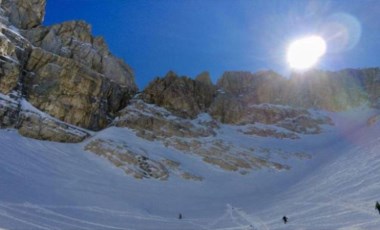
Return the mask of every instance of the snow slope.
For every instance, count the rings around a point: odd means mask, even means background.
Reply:
[[[175,176],[170,177],[168,181],[160,181],[148,179],[138,180],[128,176],[103,158],[82,149],[90,140],[80,144],[64,144],[33,140],[19,136],[15,130],[0,130],[0,229],[195,229],[223,229],[227,230],[240,229],[377,229],[380,224],[380,216],[374,208],[375,201],[380,198],[379,166],[380,156],[380,128],[378,124],[368,127],[366,120],[378,111],[360,108],[349,112],[330,114],[336,125],[325,129],[321,135],[306,135],[299,141],[257,137],[238,138],[234,127],[223,125],[219,138],[228,141],[235,141],[245,146],[253,143],[288,150],[302,150],[313,154],[313,158],[309,160],[290,159],[286,161],[293,167],[289,171],[261,170],[244,175],[234,172],[228,172],[206,164],[197,156],[181,153],[174,149],[167,148],[159,142],[151,142],[138,138],[133,131],[125,128],[110,128],[96,134],[93,138],[103,138],[122,139],[135,148],[143,148],[149,152],[155,152],[179,161],[186,170],[199,173],[205,177],[203,181],[187,181]],[[285,225],[280,221],[283,215],[289,216],[289,223]],[[183,215],[184,219],[178,220],[178,213]]]

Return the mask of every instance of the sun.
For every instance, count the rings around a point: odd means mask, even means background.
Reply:
[[[309,37],[304,37],[296,40],[292,42],[289,46],[287,50],[287,61],[290,67],[290,68],[298,70],[306,70],[314,66],[325,53],[326,51],[326,42],[322,37],[318,36],[307,36]]]

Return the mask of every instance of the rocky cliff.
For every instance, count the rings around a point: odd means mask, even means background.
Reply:
[[[182,77],[177,76],[174,72],[170,71],[164,78],[158,78],[152,81],[140,96],[145,102],[155,104],[163,107],[171,111],[177,115],[186,118],[195,118],[199,113],[208,111],[206,110],[212,103],[215,93],[215,88],[212,84],[209,76],[205,72],[202,76],[198,76],[198,80],[194,80],[184,76]]]
[[[137,91],[132,70],[128,65],[111,54],[103,38],[91,35],[91,26],[82,21],[73,21],[47,27],[41,25],[45,12],[45,0],[5,0],[1,2],[0,18],[1,22],[0,31],[0,93],[11,96],[19,101],[24,98],[35,107],[57,119],[80,127],[92,130],[99,130],[107,126],[119,110],[125,107],[129,100]],[[4,114],[17,113],[9,121],[15,120],[16,124],[21,122],[16,119],[23,117],[19,114],[21,110],[14,111],[9,109],[14,112],[5,112]]]

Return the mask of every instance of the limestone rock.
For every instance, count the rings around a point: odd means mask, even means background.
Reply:
[[[128,174],[133,176],[138,179],[147,178],[152,178],[161,180],[165,180],[169,177],[169,173],[165,166],[161,163],[153,160],[149,158],[146,154],[142,152],[138,153],[129,148],[127,144],[123,143],[117,143],[111,140],[96,139],[92,141],[86,145],[85,150],[92,152],[98,155],[106,158],[117,167],[121,168]]]
[[[368,68],[366,69],[355,70],[353,69],[349,69],[345,71],[346,73],[352,75],[356,80],[356,84],[361,85],[362,83],[363,90],[357,93],[361,95],[362,95],[363,91],[367,93],[369,102],[372,107],[379,109],[380,107],[380,68]],[[360,90],[361,88],[356,87],[356,89]]]
[[[16,53],[16,46],[2,33],[6,29],[0,28],[0,85],[0,93],[9,94],[12,90],[16,88],[19,79],[20,73],[20,69],[18,59]]]
[[[103,75],[107,78],[120,84],[129,87],[135,91],[137,90],[134,80],[133,72],[129,66],[121,60],[115,57],[109,52],[108,47],[102,37],[94,37],[91,33],[91,26],[83,21],[69,21],[61,24],[54,25],[49,27],[39,27],[24,32],[24,35],[30,40],[32,44],[45,50],[63,57],[69,58]]]
[[[5,15],[9,17],[9,21],[15,26],[21,29],[28,29],[33,28],[41,24],[44,17],[45,13],[46,0],[1,0],[1,8],[5,10]]]
[[[14,127],[16,124],[18,120],[19,110],[19,106],[17,102],[6,96],[4,96],[0,95],[0,128],[5,128]]]
[[[220,122],[225,123],[235,124],[239,123],[244,115],[244,110],[245,110],[243,102],[237,97],[230,94],[226,94],[225,92],[220,92],[220,90],[217,96],[211,105],[208,111],[213,118],[220,121]]]
[[[195,80],[211,87],[213,87],[213,82],[212,84],[211,78],[209,72],[205,71],[196,76]]]
[[[195,118],[198,114],[206,111],[211,104],[214,97],[215,91],[214,87],[199,81],[196,81],[186,77],[178,77],[174,72],[170,72],[162,79],[158,78],[151,82],[149,86],[142,92],[141,97],[145,102],[155,104],[164,107],[175,114],[184,118]]]
[[[0,93],[0,128],[18,128],[19,133],[24,136],[36,139],[60,142],[76,143],[82,141],[90,135],[87,132],[70,125],[66,124],[47,115],[37,110],[31,106],[25,101],[17,101]]]
[[[17,87],[18,80],[19,78],[20,72],[18,64],[5,58],[0,57],[0,93],[7,94],[8,94]]]
[[[1,4],[0,14],[5,17],[0,17],[3,22],[0,28],[0,92],[6,95],[16,92],[18,98],[24,97],[37,108],[65,122],[93,130],[99,130],[107,126],[115,116],[116,112],[125,107],[129,100],[136,93],[137,88],[131,68],[121,60],[111,54],[103,38],[91,35],[91,26],[83,21],[72,21],[47,27],[40,25],[44,15],[45,1],[37,0],[4,0]],[[20,27],[16,29],[12,26]]]
[[[20,120],[18,126],[18,132],[23,136],[41,140],[45,140],[57,142],[73,143],[77,143],[82,141],[89,136],[89,134],[79,129],[54,119],[45,116],[41,116],[40,114],[29,111],[23,111],[20,115]]]
[[[38,27],[22,32],[35,47],[30,48],[30,53],[24,67],[27,73],[24,79],[25,95],[30,102],[39,109],[65,122],[93,130],[99,130],[107,126],[116,113],[125,106],[137,90],[132,71],[129,66],[119,59],[111,55],[102,37],[92,37],[90,25],[82,21],[71,21],[49,27]]]
[[[1,5],[5,23],[1,26],[0,41],[0,92],[7,95],[13,91],[18,91],[19,96],[24,97],[39,109],[65,122],[93,130],[98,130],[107,126],[118,111],[124,107],[137,90],[132,70],[128,65],[111,54],[103,38],[91,36],[91,26],[83,21],[72,21],[47,27],[40,26],[45,10],[45,1],[37,0],[24,1],[20,0],[4,0]],[[11,27],[13,25],[24,30],[18,30]]]
[[[87,67],[71,59],[65,58],[43,50],[39,48],[34,48],[26,65],[26,70],[34,73],[27,76],[25,80],[25,87],[28,100],[39,109],[61,120],[75,125],[94,130],[98,130],[105,127],[109,122],[108,117],[112,117],[115,113],[126,105],[134,90],[122,85],[116,83]]]
[[[212,122],[197,125],[184,118],[173,116],[169,111],[154,105],[147,104],[140,100],[132,100],[130,105],[121,111],[120,110],[119,117],[112,124],[118,127],[127,127],[138,131],[138,135],[143,138],[150,140],[163,140],[169,137],[206,137],[215,135],[214,128],[218,127]]]
[[[280,102],[282,94],[281,94],[283,87],[287,80],[273,71],[263,71],[253,74],[249,72],[225,72],[221,78],[217,81],[217,87],[223,92],[228,95],[232,95],[236,97],[239,97],[241,101],[247,104],[255,104],[268,103],[275,104]]]
[[[137,136],[150,141],[158,141],[162,142],[164,146],[175,149],[185,154],[191,154],[200,157],[205,162],[229,171],[235,171],[243,174],[247,170],[263,168],[272,168],[278,170],[288,170],[288,166],[252,154],[250,150],[244,149],[216,137],[220,131],[218,123],[209,116],[205,114],[192,120],[178,117],[169,111],[156,105],[148,104],[138,99],[133,99],[130,105],[121,111],[119,116],[112,124],[118,127],[127,127],[135,131]],[[198,176],[191,176],[186,173],[181,173],[180,176],[187,179],[198,180]],[[164,164],[173,171],[176,167],[176,163],[170,162]]]
[[[296,134],[293,132],[283,132],[276,130],[278,129],[270,128],[261,128],[253,126],[252,127],[248,127],[244,129],[239,129],[239,131],[247,135],[253,135],[263,137],[272,137],[280,139],[299,139],[300,137]]]
[[[307,108],[314,108],[323,109],[331,111],[340,111],[345,110],[359,106],[361,104],[368,102],[369,95],[373,93],[362,84],[367,77],[367,74],[365,70],[355,71],[345,70],[334,72],[315,70],[311,70],[302,74],[293,74],[290,79],[287,85],[285,85],[286,90],[284,94],[282,104],[287,103],[289,105]]]

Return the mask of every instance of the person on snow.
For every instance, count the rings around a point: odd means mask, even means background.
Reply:
[[[285,224],[288,222],[288,218],[285,216],[284,215],[282,219],[284,223]]]
[[[178,219],[182,219],[182,215],[183,214],[179,213]]]
[[[379,212],[380,215],[380,205],[378,201],[376,203],[375,210],[376,208]]]

